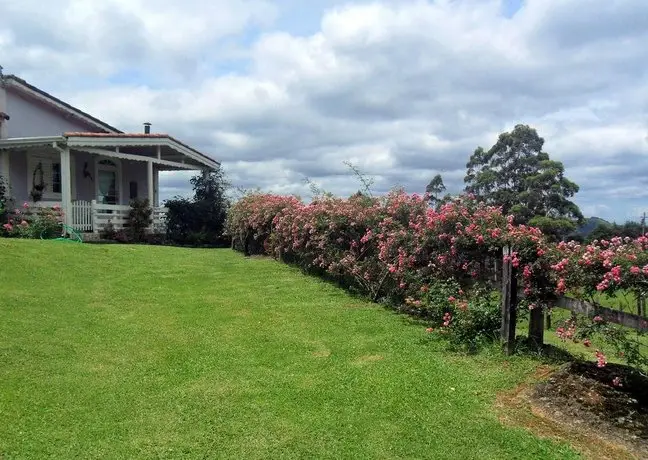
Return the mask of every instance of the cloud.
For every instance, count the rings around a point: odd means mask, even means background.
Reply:
[[[502,2],[494,0],[313,1],[309,6],[295,0],[261,1],[189,0],[178,2],[110,1],[97,10],[80,1],[24,2],[1,0],[9,5],[0,21],[0,52],[7,70],[47,84],[46,89],[127,130],[140,130],[142,121],[153,121],[153,131],[168,131],[221,161],[236,186],[309,195],[306,176],[336,194],[354,193],[360,186],[343,162],[349,160],[374,177],[378,193],[397,185],[419,193],[434,174],[442,171],[450,192],[461,190],[467,158],[478,145],[491,146],[499,133],[523,122],[537,127],[551,156],[566,163],[566,174],[582,187],[577,200],[587,211],[622,220],[648,199],[648,79],[648,4],[642,0],[527,0],[512,17],[505,16]],[[163,178],[163,196],[184,191],[182,174]],[[60,28],[50,27],[54,17],[65,22]]]

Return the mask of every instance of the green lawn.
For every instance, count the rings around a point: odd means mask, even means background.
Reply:
[[[0,458],[246,458],[347,458],[520,459],[577,458],[567,446],[539,439],[524,430],[502,427],[492,407],[497,392],[514,387],[530,374],[538,363],[522,356],[506,360],[495,352],[471,357],[448,353],[444,342],[425,332],[422,326],[375,305],[351,297],[343,291],[272,260],[247,259],[232,251],[109,245],[80,245],[58,242],[0,240]]]

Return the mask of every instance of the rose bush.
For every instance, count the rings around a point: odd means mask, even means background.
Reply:
[[[357,194],[347,199],[323,196],[307,204],[294,197],[260,194],[248,195],[232,206],[228,220],[228,232],[236,242],[234,246],[247,252],[263,252],[285,261],[298,264],[306,270],[335,279],[344,285],[375,300],[383,299],[425,315],[438,309],[440,305],[433,305],[425,290],[441,279],[456,283],[457,292],[449,295],[470,304],[475,297],[472,292],[487,287],[493,276],[494,260],[500,258],[502,246],[512,246],[510,261],[519,271],[525,296],[521,304],[531,309],[549,306],[562,294],[584,295],[596,292],[613,293],[620,289],[646,294],[648,286],[648,238],[626,239],[615,238],[610,241],[596,241],[586,246],[573,242],[551,243],[538,228],[515,224],[512,217],[503,215],[500,208],[486,205],[468,195],[459,197],[435,209],[428,206],[428,197],[394,191],[382,197],[375,198]],[[439,324],[448,322],[442,318],[446,313],[456,319],[456,304],[442,308],[442,314],[432,315]]]
[[[54,237],[61,234],[63,218],[63,214],[59,206],[55,206],[51,208],[43,207],[31,208],[28,203],[24,203],[21,210],[17,208],[10,212],[6,223],[1,226],[5,236],[16,238],[29,238],[33,239]]]

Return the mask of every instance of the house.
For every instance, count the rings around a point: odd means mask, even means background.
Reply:
[[[29,202],[32,206],[41,207],[58,205],[63,209],[65,223],[79,231],[98,233],[109,221],[117,228],[123,225],[130,201],[135,198],[148,198],[154,211],[154,226],[160,227],[165,210],[159,203],[159,171],[216,169],[220,166],[218,162],[167,134],[150,133],[150,124],[146,122],[143,133],[126,133],[82,111],[13,75],[3,75],[0,66],[0,174],[4,179],[16,203]]]

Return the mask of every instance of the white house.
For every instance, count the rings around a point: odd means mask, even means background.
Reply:
[[[131,199],[148,198],[154,210],[154,225],[160,226],[165,209],[160,207],[158,191],[159,171],[216,169],[218,162],[167,134],[150,133],[150,124],[146,123],[144,133],[126,133],[82,111],[13,75],[2,75],[0,66],[0,174],[8,185],[11,195],[17,203],[29,202],[36,206],[61,206],[66,224],[80,231],[97,232],[110,220],[117,228],[121,225]]]

